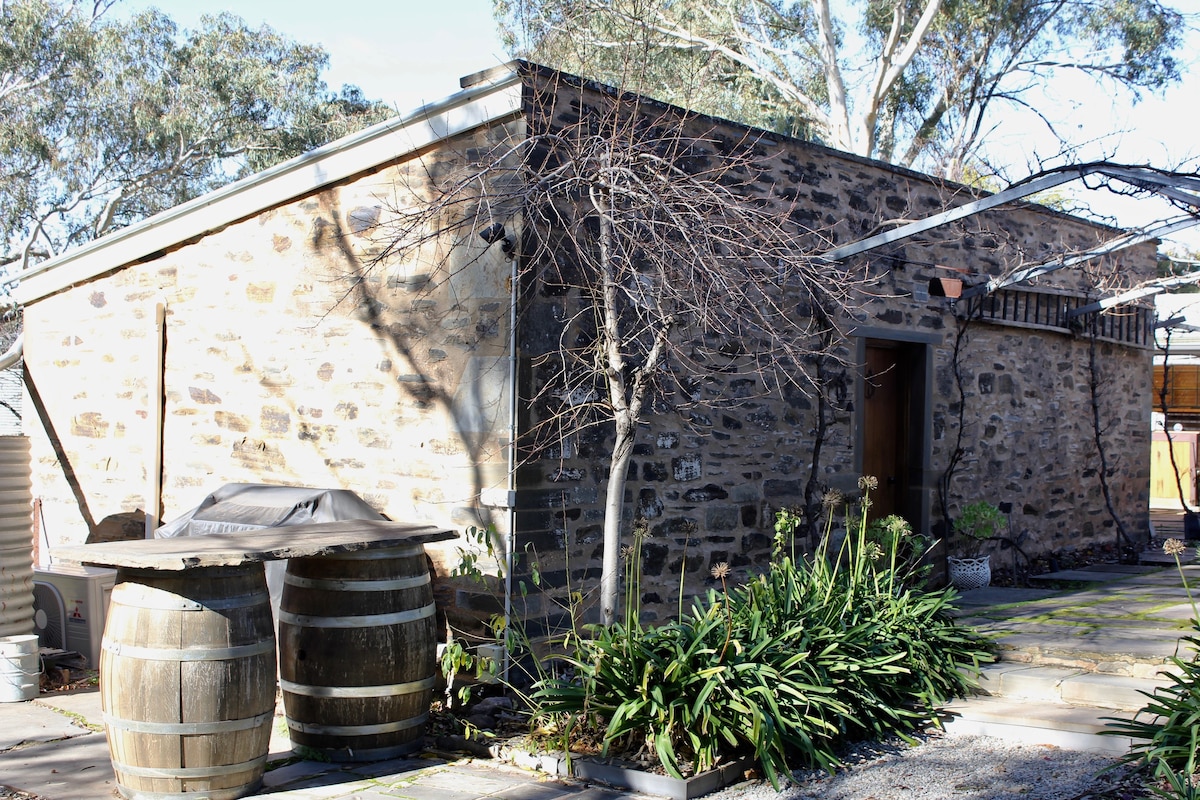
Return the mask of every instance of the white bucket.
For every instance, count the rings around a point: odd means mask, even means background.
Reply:
[[[16,702],[34,699],[38,696],[40,675],[38,641],[38,636],[30,634],[0,637],[0,702]]]

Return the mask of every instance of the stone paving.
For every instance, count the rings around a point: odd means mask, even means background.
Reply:
[[[1005,660],[1077,667],[1088,671],[1145,678],[1154,677],[1180,649],[1180,636],[1188,634],[1194,611],[1189,594],[1176,567],[1160,567],[1114,570],[1112,564],[1072,571],[1064,582],[1102,581],[1101,586],[1074,590],[992,588],[963,593],[961,620],[995,635]],[[1200,586],[1200,566],[1190,565],[1183,568],[1189,586]]]
[[[612,800],[646,796],[557,779],[491,761],[428,755],[361,764],[343,764],[293,759],[288,739],[278,732],[273,736],[263,788],[255,795],[290,800],[374,800],[378,798],[407,798],[411,800],[572,800]],[[99,692],[94,689],[56,694],[44,694],[32,702],[0,703],[0,785],[35,793],[49,800],[106,800],[115,797],[116,786],[104,735]]]

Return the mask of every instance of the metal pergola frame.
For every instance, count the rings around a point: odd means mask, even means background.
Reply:
[[[1131,166],[1096,162],[1062,168],[1038,175],[1017,183],[1004,190],[907,224],[826,251],[821,257],[831,261],[841,261],[944,225],[1027,197],[1069,182],[1097,175],[1161,197],[1184,208],[1187,214],[1139,229],[1132,229],[1098,246],[1082,252],[1061,256],[967,288],[961,293],[964,299],[988,295],[997,291],[1063,268],[1077,265],[1200,224],[1200,175],[1172,173],[1144,166]],[[1072,317],[1100,311],[1152,295],[1177,285],[1200,281],[1200,272],[1148,282],[1139,288],[1096,302],[1071,312]]]

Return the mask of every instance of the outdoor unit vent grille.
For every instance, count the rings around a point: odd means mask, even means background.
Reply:
[[[116,574],[115,570],[61,565],[55,565],[50,569],[34,569],[34,620],[40,646],[77,652],[87,659],[91,667],[98,667],[105,617]]]
[[[35,581],[33,593],[34,631],[39,638],[39,647],[66,650],[65,637],[65,606],[61,595],[54,585],[40,581]]]

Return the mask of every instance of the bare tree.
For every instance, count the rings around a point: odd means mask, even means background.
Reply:
[[[790,218],[791,205],[772,192],[765,163],[769,148],[751,135],[735,141],[711,125],[613,94],[598,95],[579,105],[571,123],[531,120],[529,129],[503,141],[456,170],[434,169],[410,186],[399,186],[391,220],[380,223],[386,244],[366,268],[373,271],[420,258],[445,280],[468,265],[446,243],[481,239],[511,255],[515,276],[527,292],[544,291],[566,298],[558,338],[531,355],[530,423],[523,446],[526,457],[598,425],[613,435],[607,478],[600,601],[603,622],[616,619],[625,483],[639,429],[655,415],[744,401],[746,396],[723,397],[715,381],[746,377],[756,393],[812,390],[813,356],[839,337],[823,336],[844,314],[859,284],[845,268],[812,255],[826,246],[823,238]]]
[[[1116,528],[1116,549],[1121,555],[1122,563],[1128,563],[1128,559],[1136,560],[1135,545],[1122,516],[1118,511],[1113,496],[1111,477],[1116,468],[1109,453],[1107,438],[1118,424],[1110,419],[1112,406],[1104,398],[1106,380],[1098,352],[1098,322],[1101,315],[1093,315],[1087,320],[1088,354],[1087,375],[1088,381],[1089,405],[1094,445],[1098,464],[1096,471],[1106,509]]]

